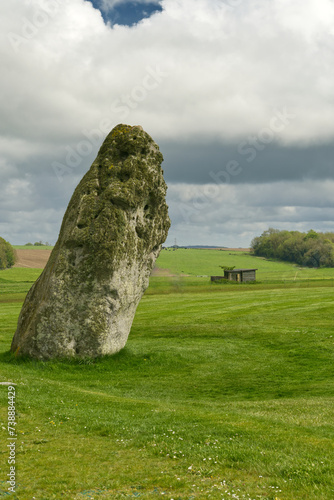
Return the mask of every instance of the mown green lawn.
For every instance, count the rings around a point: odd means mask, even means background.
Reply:
[[[274,284],[265,289],[258,285],[218,286],[208,284],[206,279],[155,278],[139,305],[126,348],[117,355],[93,361],[89,360],[41,362],[30,360],[14,360],[8,352],[23,298],[32,282],[39,274],[39,270],[14,269],[0,272],[0,380],[16,382],[17,430],[17,493],[8,498],[24,500],[77,499],[166,498],[170,500],[210,499],[329,500],[334,498],[333,408],[334,370],[333,365],[334,329],[333,319],[334,287],[287,284],[282,289]],[[2,440],[0,498],[6,498],[7,450],[7,386],[0,386]]]

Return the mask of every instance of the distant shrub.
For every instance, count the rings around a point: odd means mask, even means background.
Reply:
[[[24,245],[26,246],[33,246],[33,244],[29,242]]]
[[[0,237],[0,269],[4,269],[12,267],[15,263],[16,259],[16,255],[15,251],[9,242]]]
[[[51,245],[47,242],[43,243],[44,242],[40,240],[40,241],[34,243],[33,246],[48,246]]]

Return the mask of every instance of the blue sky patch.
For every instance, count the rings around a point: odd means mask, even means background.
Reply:
[[[113,25],[118,24],[120,25],[131,26],[135,25],[143,19],[148,18],[153,14],[157,12],[161,12],[163,10],[161,6],[158,2],[154,2],[146,3],[148,2],[127,1],[118,3],[112,7],[108,7],[103,0],[91,0],[91,2],[95,8],[100,10],[105,22],[109,22]]]

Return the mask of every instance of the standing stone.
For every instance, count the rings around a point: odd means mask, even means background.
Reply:
[[[117,352],[125,346],[138,303],[149,283],[149,276],[170,227],[170,222],[165,197],[167,188],[163,176],[161,165],[163,158],[158,146],[140,126],[117,125],[107,136],[94,162],[75,190],[63,219],[59,237],[44,271],[29,291],[21,311],[11,349],[17,355],[28,355],[35,358],[44,359],[63,357],[96,357]]]

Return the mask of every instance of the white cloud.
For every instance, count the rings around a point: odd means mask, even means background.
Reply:
[[[125,115],[112,109],[113,101],[130,99],[132,105],[123,104],[127,109],[126,121],[140,123],[158,137],[180,138],[195,135],[205,138],[215,136],[227,140],[255,132],[266,126],[277,109],[286,108],[296,115],[295,121],[281,133],[281,139],[287,142],[325,140],[333,137],[333,47],[334,3],[328,0],[288,2],[281,0],[249,0],[234,7],[217,0],[163,0],[164,11],[132,28],[118,26],[112,29],[104,24],[100,13],[84,0],[73,0],[60,6],[60,0],[53,0],[55,7],[49,12],[42,9],[40,0],[18,4],[13,15],[12,1],[4,0],[1,4],[2,31],[5,35],[2,41],[2,67],[7,68],[6,79],[1,82],[3,123],[1,128],[23,135],[31,134],[54,135],[64,140],[80,134],[80,126],[95,127],[99,118],[110,117],[115,124]],[[138,93],[148,66],[160,66],[169,76],[160,80],[158,87],[143,94]],[[14,52],[9,33],[22,36]],[[32,37],[22,42],[29,23]]]

